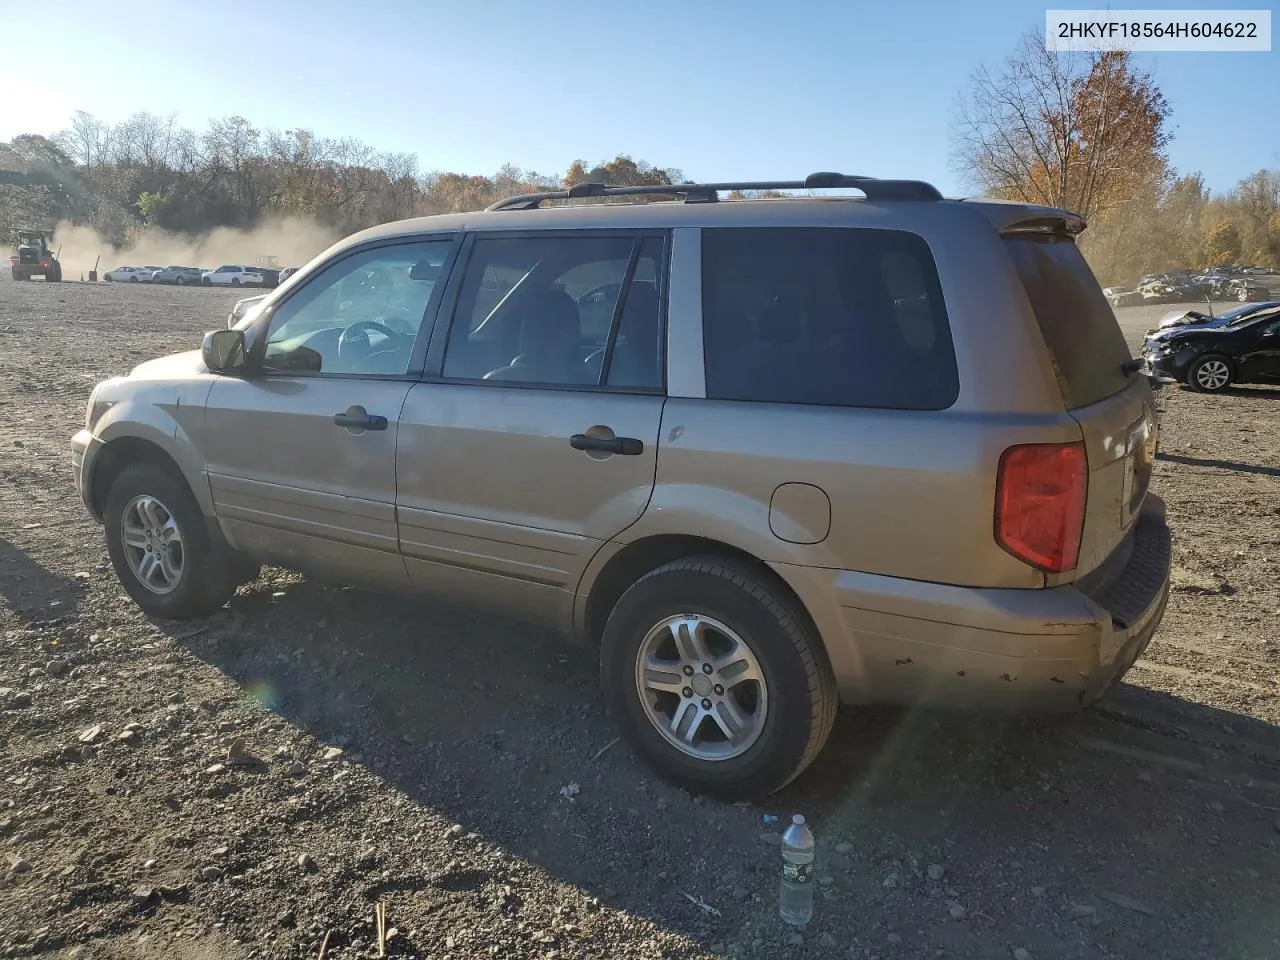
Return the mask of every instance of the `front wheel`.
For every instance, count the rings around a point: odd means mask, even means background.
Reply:
[[[132,276],[129,278],[130,282],[137,283],[139,279],[137,276]]]
[[[235,591],[235,583],[226,559],[210,540],[201,511],[185,483],[154,463],[139,463],[124,469],[113,483],[107,495],[104,514],[108,553],[122,587],[146,613],[169,619],[191,619],[209,615],[225,604]]]
[[[201,281],[202,285],[207,287],[212,285],[212,281],[208,277],[204,277]]]
[[[625,592],[610,615],[603,635],[601,668],[605,697],[621,733],[636,754],[664,778],[685,788],[725,799],[749,799],[773,793],[795,778],[816,757],[832,729],[838,699],[834,677],[819,640],[780,590],[754,570],[715,556],[676,561],[648,573]]]
[[[1241,290],[1238,295],[1239,302],[1248,302],[1249,298],[1247,290]]]
[[[1232,378],[1232,369],[1227,358],[1211,355],[1197,359],[1188,372],[1187,382],[1193,389],[1203,392],[1213,393],[1220,392],[1230,385]]]

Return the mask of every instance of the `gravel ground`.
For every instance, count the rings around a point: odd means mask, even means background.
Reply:
[[[0,305],[0,872],[0,956],[315,958],[328,932],[328,957],[376,956],[375,903],[386,902],[389,956],[669,958],[703,957],[1262,958],[1280,954],[1280,391],[1246,388],[1218,398],[1163,390],[1163,444],[1154,487],[1167,500],[1175,533],[1175,591],[1161,633],[1127,680],[1102,706],[1081,716],[1024,721],[885,710],[845,710],[820,761],[769,806],[716,805],[651,779],[617,743],[597,694],[594,659],[517,625],[370,596],[269,568],[213,619],[187,625],[148,621],[125,598],[109,570],[100,529],[87,519],[70,484],[68,444],[93,383],[153,356],[197,345],[201,331],[221,325],[237,292],[1,281]],[[763,818],[805,812],[819,840],[815,920],[799,933],[777,921],[778,829]],[[1161,311],[1119,311],[1132,341]]]

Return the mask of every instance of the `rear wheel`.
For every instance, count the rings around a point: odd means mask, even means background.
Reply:
[[[1224,357],[1212,355],[1199,358],[1189,370],[1187,382],[1195,390],[1212,393],[1220,392],[1230,385],[1232,378],[1232,370],[1230,362]]]
[[[184,285],[184,281],[185,282],[181,276],[177,276],[174,280],[175,285],[180,285],[178,286]]]
[[[139,278],[135,275],[129,277],[130,282],[137,283]]]
[[[233,278],[230,284],[234,287],[238,287],[242,284],[239,278]]]
[[[727,799],[744,799],[771,794],[792,780],[814,759],[830,733],[838,701],[834,676],[817,637],[779,589],[753,569],[715,556],[675,561],[645,575],[623,594],[610,616],[603,635],[601,669],[605,696],[619,729],[635,753],[665,779],[692,790]]]
[[[223,551],[211,542],[202,513],[185,483],[155,463],[141,463],[128,467],[115,479],[107,496],[104,513],[108,553],[122,586],[140,607],[149,614],[170,619],[188,619],[206,616],[219,609],[234,593],[236,582]]]
[[[201,283],[205,286],[212,286],[212,282],[210,278],[206,277],[202,277]]]
[[[1248,302],[1249,298],[1248,291],[1243,289],[1238,292],[1238,298],[1239,302]]]

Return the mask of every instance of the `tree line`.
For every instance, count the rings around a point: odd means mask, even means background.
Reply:
[[[684,179],[678,168],[658,168],[625,155],[595,165],[576,159],[563,174],[545,175],[507,165],[491,176],[421,170],[415,154],[382,152],[354,138],[325,138],[309,130],[263,130],[240,116],[212,120],[203,132],[181,127],[174,119],[143,111],[113,125],[82,111],[57,135],[24,134],[0,145],[0,237],[21,228],[48,229],[63,221],[91,226],[114,246],[124,246],[151,227],[194,237],[219,227],[249,230],[270,217],[302,217],[343,233],[405,217],[476,210],[506,196],[556,189],[593,179],[615,185],[665,185]]]
[[[506,164],[492,176],[421,170],[415,154],[382,152],[354,138],[323,137],[310,130],[262,130],[241,116],[215,119],[199,132],[144,110],[115,125],[78,111],[66,129],[53,136],[26,133],[0,145],[0,237],[20,228],[48,229],[63,221],[90,226],[115,246],[125,246],[152,228],[196,237],[218,227],[250,229],[272,216],[306,217],[341,234],[404,217],[480,209],[505,196],[562,188],[591,180],[617,185],[669,185],[685,180],[680,169],[656,167],[623,154],[597,165],[576,159],[563,174],[542,174]],[[1103,284],[1130,280],[1145,272],[1243,264],[1280,267],[1280,171],[1261,169],[1224,193],[1211,193],[1199,172],[1178,173],[1168,159],[1171,109],[1155,81],[1124,52],[1048,53],[1039,34],[1031,33],[1002,63],[977,68],[954,110],[953,163],[968,184],[984,195],[1072,209],[1090,221],[1081,245]]]

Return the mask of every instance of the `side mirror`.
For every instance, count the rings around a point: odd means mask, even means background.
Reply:
[[[202,345],[202,356],[205,367],[214,372],[235,372],[243,369],[246,364],[246,352],[244,331],[232,329],[223,329],[209,332],[205,335]]]

